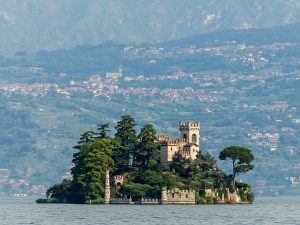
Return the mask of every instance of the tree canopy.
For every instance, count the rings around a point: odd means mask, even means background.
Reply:
[[[158,163],[160,151],[159,150],[159,143],[157,137],[156,132],[152,124],[146,124],[141,130],[138,136],[139,142],[137,146],[136,157],[137,162],[143,167],[146,168],[150,168]]]
[[[103,190],[103,179],[106,169],[112,170],[114,167],[114,162],[112,159],[113,148],[114,148],[112,141],[109,139],[102,139],[98,139],[94,142],[82,145],[79,152],[78,157],[73,159],[74,166],[71,171],[73,175],[73,184],[81,190],[79,194],[82,198],[85,201],[90,199],[94,201],[101,202]]]
[[[236,175],[241,173],[245,173],[251,170],[253,170],[254,166],[254,165],[251,164],[254,159],[254,157],[250,149],[238,146],[230,146],[221,151],[219,157],[220,160],[226,160],[228,159],[232,161],[232,179],[233,189],[235,189],[235,179]]]
[[[134,150],[136,146],[137,142],[137,138],[136,131],[134,127],[136,126],[135,120],[129,115],[123,115],[115,128],[116,130],[115,139],[118,145],[117,150],[116,148],[115,155],[116,165],[118,170],[123,171],[127,169],[125,168],[132,166],[134,158]]]
[[[107,138],[108,136],[109,131],[110,133],[109,124],[110,123],[102,123],[104,124],[99,124],[97,128],[97,137],[100,138]]]

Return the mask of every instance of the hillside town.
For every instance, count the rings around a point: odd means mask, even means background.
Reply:
[[[63,71],[53,72],[46,68],[38,66],[9,66],[0,68],[0,75],[5,77],[0,84],[0,94],[7,103],[7,108],[11,110],[24,110],[25,104],[20,99],[30,99],[30,110],[23,111],[35,116],[35,121],[42,120],[39,138],[45,138],[46,142],[37,140],[32,146],[45,150],[49,149],[56,151],[62,147],[65,140],[58,139],[56,134],[60,134],[70,119],[80,115],[86,118],[92,114],[83,115],[82,112],[89,112],[82,106],[77,111],[73,108],[66,108],[64,121],[55,123],[41,119],[50,112],[51,108],[39,103],[46,101],[75,103],[88,99],[99,105],[109,112],[119,107],[122,112],[135,107],[141,107],[148,112],[158,113],[162,108],[168,113],[175,112],[177,116],[185,116],[203,121],[208,130],[201,137],[201,142],[207,151],[216,156],[218,148],[232,143],[233,137],[242,145],[248,146],[263,156],[274,154],[278,157],[282,154],[287,158],[293,158],[297,153],[300,121],[299,108],[291,99],[290,90],[286,94],[279,91],[283,82],[293,91],[300,78],[300,72],[286,70],[278,55],[283,51],[290,51],[298,46],[294,43],[276,43],[257,46],[243,42],[231,41],[226,43],[217,43],[211,47],[203,47],[194,45],[169,47],[151,46],[124,46],[121,50],[121,54],[128,59],[144,59],[149,66],[160,64],[162,59],[172,60],[181,57],[195,57],[207,54],[216,57],[223,57],[233,70],[207,70],[191,72],[179,67],[170,68],[168,72],[154,73],[139,73],[129,72],[126,65],[115,65],[115,69],[108,69],[100,71],[73,73]],[[273,185],[272,175],[268,181],[262,176],[254,177],[251,181],[257,193],[276,192],[287,187],[298,189],[298,179],[300,172],[300,162],[287,163],[283,161],[281,169],[289,168],[289,175],[277,173],[278,178],[282,185]],[[12,169],[3,167],[4,176],[1,180],[1,190],[6,193],[43,193],[46,188],[44,184],[34,184],[29,181],[31,177],[30,173],[23,172],[19,175]],[[155,122],[159,129],[167,129],[172,136],[171,122],[162,120]],[[106,119],[112,122],[116,121],[115,114],[108,113]],[[224,111],[230,113],[232,108],[233,110],[229,117],[221,120]],[[68,142],[76,137],[74,133],[68,135]],[[290,64],[297,65],[297,61],[291,59]],[[281,66],[281,70],[273,69]],[[60,110],[55,106],[52,110]],[[232,135],[227,131],[232,129]],[[282,93],[280,97],[277,93]],[[68,147],[72,147],[71,142]]]
[[[216,109],[209,103],[215,103],[229,100],[230,96],[233,94],[242,96],[250,88],[256,86],[264,87],[269,79],[279,79],[283,78],[292,79],[300,79],[300,74],[269,73],[261,74],[259,73],[248,76],[235,74],[203,74],[179,72],[167,75],[159,75],[151,77],[140,76],[123,76],[121,69],[119,72],[113,72],[95,75],[91,75],[87,80],[79,81],[70,80],[67,87],[62,87],[58,84],[52,83],[42,83],[26,84],[22,83],[4,84],[0,84],[0,89],[5,96],[19,95],[37,97],[51,95],[55,94],[66,98],[70,98],[79,94],[88,94],[89,98],[105,97],[105,101],[111,101],[112,96],[121,96],[127,99],[129,102],[136,97],[148,99],[152,98],[156,100],[146,102],[148,107],[154,108],[158,105],[163,104],[166,100],[178,102],[188,100],[207,103],[206,113],[213,113]],[[295,117],[296,108],[289,106],[289,103],[285,101],[277,101],[265,103],[258,103],[245,96],[236,106],[240,110],[250,111],[257,110],[266,113],[270,120],[272,112],[286,112],[274,120],[278,123],[287,122],[291,124],[300,124],[300,118]],[[272,127],[266,127],[262,130],[252,130],[248,135],[248,144],[252,145],[267,146],[273,151],[277,149],[280,138],[280,133],[284,133],[290,136],[295,136],[297,131],[294,127],[285,126],[279,129],[274,126]],[[240,86],[234,85],[240,82],[247,82],[246,86]],[[247,126],[251,126],[251,121],[243,121],[243,125]],[[176,87],[181,83],[187,83],[189,86]],[[177,82],[171,88],[168,84],[171,82]],[[44,71],[37,67],[35,71]],[[161,83],[163,87],[159,87],[156,83]],[[286,147],[292,151],[293,146]],[[40,111],[44,111],[41,107]]]

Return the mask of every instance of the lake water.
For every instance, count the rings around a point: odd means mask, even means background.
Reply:
[[[59,204],[35,204],[34,199],[28,198],[20,199],[4,198],[0,198],[0,224],[7,225],[22,224],[34,224],[61,225],[70,224],[74,225],[115,224],[128,224],[132,225],[143,224],[147,225],[158,224],[174,225],[217,224],[225,225],[230,224],[244,225],[257,224],[300,224],[300,197],[279,197],[275,198],[257,198],[253,205],[185,205],[160,205],[152,206],[130,205],[81,205]]]

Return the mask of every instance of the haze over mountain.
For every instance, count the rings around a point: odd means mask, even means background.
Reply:
[[[187,1],[177,0],[149,0],[87,0],[83,1],[77,0],[24,0],[20,1],[14,0],[0,0],[0,55],[11,55],[18,51],[25,51],[30,52],[45,49],[70,48],[77,45],[96,44],[109,40],[123,43],[144,42],[158,42],[172,40],[196,34],[227,29],[242,29],[268,27],[296,22],[300,21],[300,2],[296,0],[225,0],[221,1],[215,0],[191,0]]]
[[[89,45],[52,51],[41,51],[36,54],[18,54],[10,59],[0,58],[0,162],[1,168],[9,170],[12,178],[24,180],[34,184],[57,182],[57,178],[62,176],[71,166],[72,149],[83,130],[94,130],[98,124],[104,121],[110,122],[112,131],[118,118],[126,113],[134,116],[138,124],[145,123],[153,123],[158,132],[174,137],[178,134],[177,125],[179,120],[193,120],[201,122],[201,151],[210,153],[217,158],[220,150],[227,146],[234,145],[248,146],[256,156],[254,173],[248,179],[251,184],[266,182],[265,193],[283,190],[282,185],[290,185],[286,177],[299,177],[300,169],[299,161],[300,131],[299,95],[300,77],[300,23],[296,23],[277,27],[260,29],[230,30],[192,36],[173,41],[155,44],[125,45],[109,42],[93,46]],[[110,78],[111,72],[118,71],[121,65],[123,77]]]

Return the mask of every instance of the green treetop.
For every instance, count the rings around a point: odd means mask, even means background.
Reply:
[[[230,146],[221,151],[219,157],[222,160],[226,160],[228,159],[232,161],[232,175],[231,173],[233,189],[235,190],[235,179],[236,175],[241,173],[245,173],[251,170],[255,167],[251,164],[254,159],[254,157],[252,153],[249,149],[243,147],[235,146]]]
[[[123,115],[115,128],[116,130],[115,138],[119,146],[116,151],[115,157],[118,169],[122,170],[133,164],[134,152],[137,142],[137,137],[135,128],[134,128],[136,124],[134,119],[129,115]]]
[[[95,137],[95,132],[93,131],[87,131],[85,132],[81,135],[80,139],[77,143],[78,145],[73,147],[76,149],[80,149],[80,146],[83,144],[92,143],[90,142],[94,141]]]
[[[81,145],[80,150],[78,153],[77,158],[73,159],[74,166],[71,171],[73,175],[73,184],[76,189],[81,191],[78,194],[83,202],[90,200],[96,202],[100,202],[102,198],[102,194],[104,190],[103,186],[105,171],[107,169],[113,170],[114,166],[114,162],[112,159],[113,150],[114,146],[112,140],[103,138],[104,139],[98,139],[91,143]]]
[[[74,148],[78,150],[80,151],[74,153],[73,156],[73,162],[81,161],[80,160],[81,155],[80,157],[81,151],[80,153],[81,146],[86,144],[91,143],[95,140],[95,132],[93,131],[87,131],[85,132],[81,135],[80,140],[76,143],[79,144],[73,147]]]
[[[139,136],[138,134],[139,141],[139,145],[138,143],[136,155],[137,161],[144,169],[149,168],[158,163],[160,151],[159,150],[159,143],[156,135],[156,131],[153,126],[152,124],[146,124],[141,130]]]
[[[98,125],[97,130],[98,132],[96,133],[98,138],[107,138],[108,136],[109,131],[110,133],[109,124],[110,123],[105,123]]]

